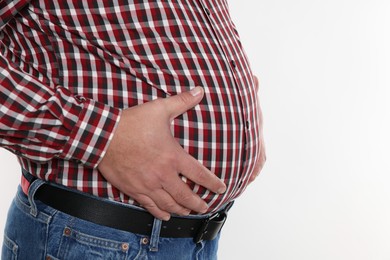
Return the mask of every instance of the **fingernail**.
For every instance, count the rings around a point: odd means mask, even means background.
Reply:
[[[202,90],[202,88],[198,86],[199,87],[196,87],[189,92],[194,96],[199,96],[197,95],[201,94]]]
[[[182,212],[182,216],[186,216],[190,215],[191,210],[190,212],[190,210],[186,210]]]
[[[167,216],[164,216],[162,220],[165,221],[169,221],[171,217],[170,215],[165,215]]]
[[[219,194],[222,194],[226,192],[226,186],[221,188],[217,191]]]

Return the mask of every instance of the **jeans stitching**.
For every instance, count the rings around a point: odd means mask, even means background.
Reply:
[[[22,196],[18,193],[16,197],[14,199],[16,205],[18,209],[22,211],[25,214],[36,219],[42,223],[47,224],[49,223],[53,215],[55,214],[55,209],[52,213],[51,211],[52,215],[47,214],[44,212],[43,212],[40,210],[37,211],[37,215],[35,216],[34,216],[30,214],[31,210],[31,206],[25,203],[23,199],[24,198],[19,197]]]
[[[102,248],[116,251],[127,252],[127,250],[125,251],[122,250],[122,245],[128,242],[122,242],[111,240],[90,235],[89,235],[75,230],[71,230],[71,234],[68,237],[82,244],[99,247]]]
[[[18,245],[5,234],[4,235],[3,240],[3,244],[9,249],[13,252],[14,256],[17,257],[18,249]]]

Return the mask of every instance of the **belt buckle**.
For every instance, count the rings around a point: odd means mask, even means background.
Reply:
[[[218,212],[213,215],[209,218],[204,221],[198,232],[194,238],[194,241],[196,244],[201,242],[204,240],[213,240],[217,235],[222,228],[227,219],[227,215],[225,211],[221,211],[223,212]],[[211,230],[208,229],[210,225],[214,220],[218,224],[218,228]],[[205,238],[206,236],[207,234],[207,238]],[[212,232],[214,233],[209,233]]]
[[[227,212],[230,210],[234,203],[234,201],[230,201],[223,210],[217,212],[209,218],[207,218],[199,229],[195,237],[194,236],[194,241],[195,243],[199,243],[205,240],[205,236],[207,235],[206,241],[207,240],[213,240],[221,230],[225,223],[227,218]],[[214,226],[214,230],[209,230],[210,223],[215,225]],[[210,232],[214,232],[211,235]]]

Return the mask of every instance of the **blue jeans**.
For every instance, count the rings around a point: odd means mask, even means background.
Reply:
[[[76,218],[54,209],[37,200],[32,199],[37,189],[44,182],[37,180],[31,184],[28,197],[24,194],[20,186],[9,210],[4,235],[1,260],[14,259],[30,260],[41,259],[59,259],[63,260],[70,259],[91,259],[95,260],[102,259],[167,259],[171,260],[176,259],[203,259],[208,260],[217,259],[217,252],[219,236],[211,241],[204,241],[197,244],[193,242],[192,238],[159,238],[159,229],[154,227],[151,236],[144,236],[99,225]],[[156,219],[154,226],[158,227],[162,223]]]

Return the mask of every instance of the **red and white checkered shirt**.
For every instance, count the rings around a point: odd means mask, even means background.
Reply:
[[[252,73],[237,32],[230,16],[226,0],[114,1],[78,0],[0,0],[0,145],[16,154],[23,168],[37,177],[104,198],[132,204],[137,203],[108,183],[97,170],[97,166],[103,156],[112,137],[122,109],[183,92],[199,85],[204,87],[205,97],[199,105],[174,120],[172,133],[185,150],[196,158],[226,183],[228,192],[219,196],[187,180],[188,185],[207,202],[213,211],[240,195],[247,185],[259,153],[259,115],[256,109],[257,99]]]

